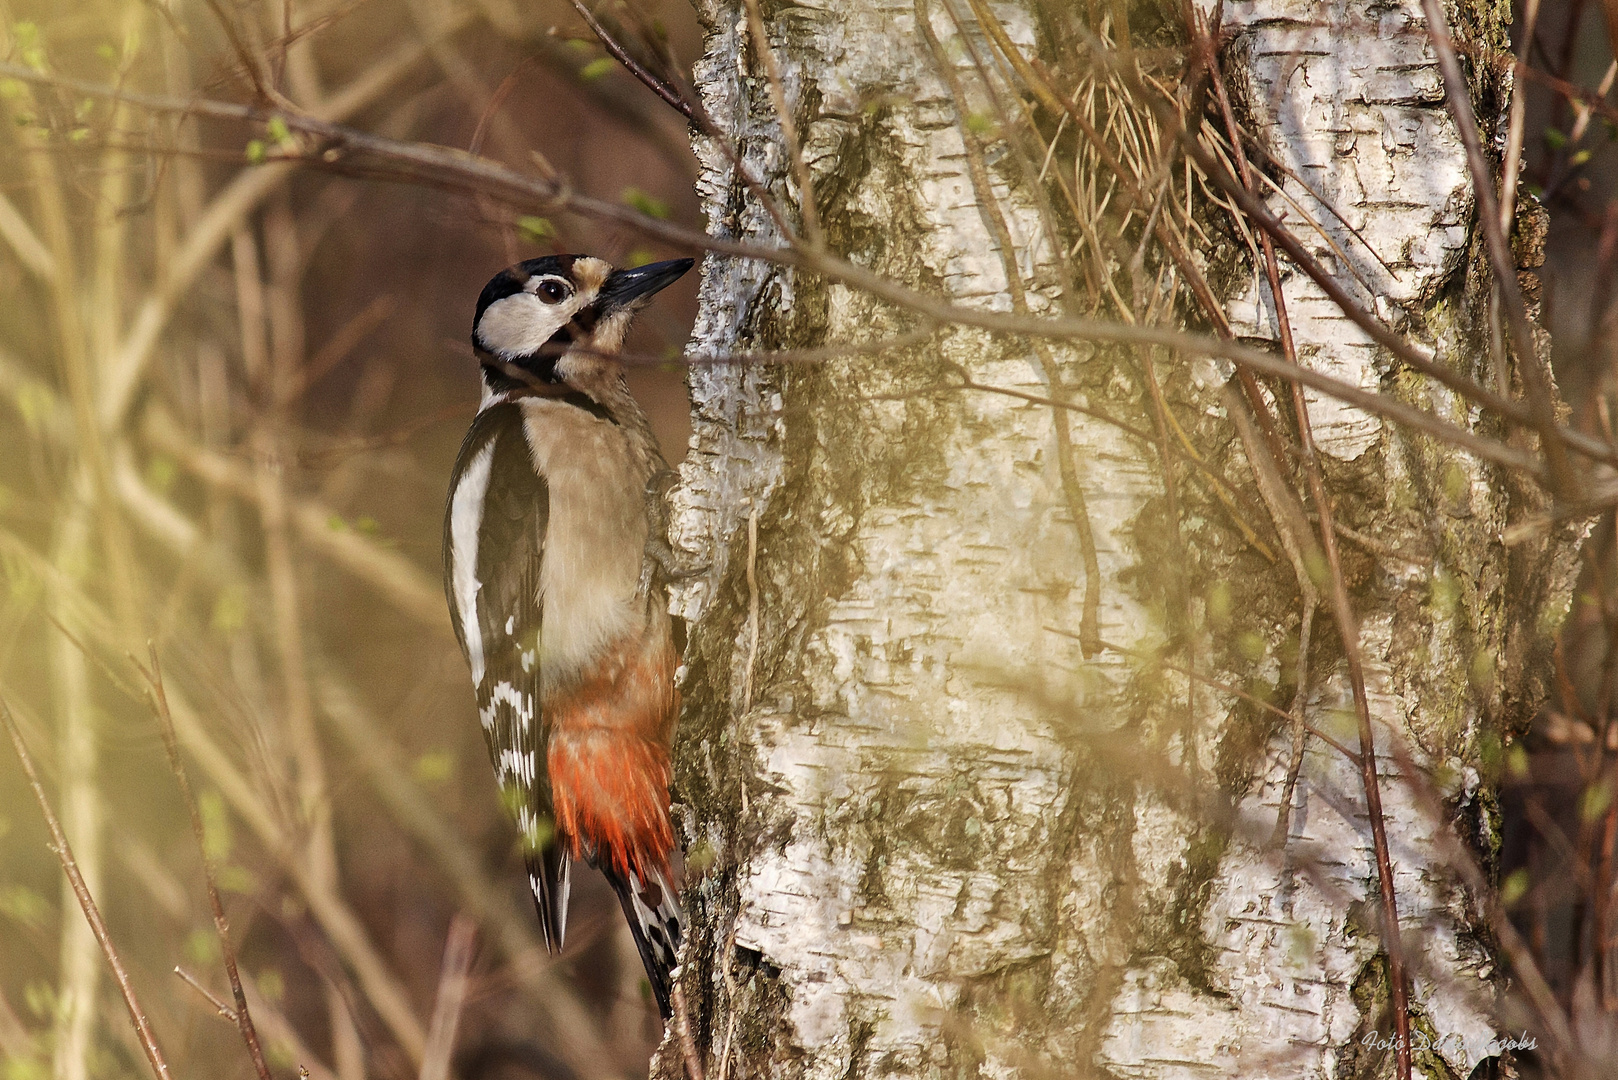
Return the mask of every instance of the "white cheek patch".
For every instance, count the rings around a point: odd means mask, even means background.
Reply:
[[[578,307],[577,297],[558,304],[547,304],[531,293],[523,292],[496,301],[487,307],[477,325],[477,336],[485,349],[507,359],[530,355],[537,351],[572,318]]]

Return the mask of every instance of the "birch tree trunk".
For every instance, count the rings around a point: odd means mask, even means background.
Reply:
[[[964,381],[1077,402],[1150,432],[1149,359],[1190,442],[1261,507],[1222,392],[1232,373],[1207,359],[1020,341],[956,327],[921,345],[803,365],[697,367],[692,374],[694,438],[675,497],[674,539],[710,570],[678,591],[675,607],[692,625],[676,780],[694,885],[684,977],[693,1040],[713,1077],[1391,1075],[1393,1055],[1365,1043],[1390,1026],[1371,831],[1357,765],[1318,737],[1308,739],[1284,848],[1267,850],[1292,752],[1291,728],[1208,678],[1290,704],[1295,688],[1302,593],[1261,510],[1254,543],[1177,455],[1175,495],[1156,446],[1090,416],[961,386]],[[1544,509],[1529,487],[1470,457],[1311,392],[1309,403],[1345,540],[1345,567],[1360,622],[1398,905],[1414,975],[1414,1028],[1437,1047],[1416,1057],[1419,1071],[1464,1078],[1491,1054],[1500,971],[1475,908],[1445,871],[1440,834],[1451,827],[1488,862],[1497,833],[1487,763],[1543,697],[1549,637],[1568,599],[1574,544],[1566,530],[1502,544],[1503,531]],[[1279,163],[1271,205],[1376,314],[1459,368],[1495,386],[1470,180],[1417,2],[1259,0],[1224,5],[1226,68],[1239,115]],[[817,0],[762,12],[810,170],[827,245],[876,272],[967,306],[1057,314],[1069,237],[1048,234],[1035,191],[985,136],[981,58],[994,55],[966,0]],[[906,314],[810,276],[722,258],[708,263],[695,342],[708,353],[877,341],[913,327]],[[742,0],[709,0],[707,54],[696,74],[707,110],[770,190],[795,207],[800,195]],[[1474,427],[1477,414],[1401,368],[1283,263],[1284,291],[1304,362]],[[778,243],[777,227],[713,139],[703,139],[701,191],[713,234]],[[1356,745],[1343,649],[1322,611],[1302,697],[1312,725]],[[1275,303],[1240,251],[1225,303],[1239,334],[1273,338]],[[1059,60],[1034,7],[1016,0],[991,9],[1024,55]],[[1503,45],[1500,8],[1466,0],[1457,31],[1483,50]],[[1396,743],[1443,785],[1438,818],[1401,774]],[[1504,101],[1481,62],[1476,107],[1490,125]],[[679,1042],[670,1036],[653,1074],[681,1075]]]

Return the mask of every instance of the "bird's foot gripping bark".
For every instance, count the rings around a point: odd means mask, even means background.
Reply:
[[[675,550],[669,543],[667,537],[669,518],[667,494],[678,481],[678,473],[664,468],[651,476],[645,485],[645,501],[648,530],[640,584],[640,590],[643,594],[651,588],[654,573],[659,574],[664,581],[682,581],[701,576],[710,569],[709,564],[695,562],[690,556]]]

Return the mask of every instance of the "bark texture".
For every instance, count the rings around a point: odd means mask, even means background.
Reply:
[[[1045,396],[1053,370],[1080,399],[1150,429],[1139,359],[1118,350],[1063,345],[1042,359],[1030,344],[952,329],[926,346],[808,366],[694,368],[694,436],[674,500],[673,538],[709,571],[680,589],[674,606],[692,625],[675,779],[694,885],[683,983],[710,1077],[1368,1075],[1390,1072],[1392,1056],[1363,1046],[1365,1033],[1389,1028],[1370,832],[1355,766],[1311,738],[1284,853],[1260,850],[1274,823],[1292,737],[1257,708],[1140,658],[1174,641],[1173,661],[1290,701],[1300,605],[1290,566],[1265,559],[1212,497],[1182,486],[1178,526],[1170,516],[1157,451],[1106,424],[1001,395],[951,389],[961,378]],[[1436,832],[1452,825],[1487,858],[1495,829],[1479,762],[1537,704],[1547,636],[1567,600],[1573,545],[1560,533],[1504,547],[1502,529],[1541,508],[1532,493],[1482,464],[1328,401],[1310,398],[1341,520],[1373,541],[1346,549],[1380,739],[1395,733],[1445,784],[1438,818],[1425,811],[1379,743],[1400,910],[1416,961],[1418,1030],[1443,1041],[1417,1063],[1432,1076],[1466,1076],[1487,1053],[1496,976],[1487,941],[1439,863]],[[975,55],[990,55],[965,3],[821,0],[763,11],[811,169],[828,244],[876,271],[971,306],[1055,311],[1061,238],[1047,237],[1020,171],[991,154],[974,184]],[[1225,6],[1232,77],[1246,122],[1300,180],[1277,179],[1333,235],[1304,237],[1330,264],[1359,273],[1359,296],[1456,365],[1491,378],[1466,172],[1415,4],[1260,2]],[[835,285],[746,262],[709,260],[695,344],[711,352],[878,340],[909,328],[904,315]],[[709,111],[772,191],[793,206],[799,197],[741,2],[714,0],[698,85]],[[1288,277],[1284,287],[1306,361],[1472,424],[1477,417],[1390,364],[1307,285]],[[1229,374],[1204,359],[1157,357],[1171,407],[1218,469],[1253,490],[1219,394]],[[702,139],[702,193],[713,233],[770,244],[775,228],[715,143]],[[1352,744],[1353,720],[1340,648],[1322,619],[1312,653],[1310,719]],[[1086,659],[1078,643],[1087,587],[1080,517],[1094,533],[1103,651]],[[1228,310],[1250,336],[1270,335],[1273,304],[1244,268]],[[1006,2],[992,9],[1026,55],[1050,47],[1028,7]],[[1481,45],[1499,45],[1498,12],[1475,10],[1462,20]],[[1008,282],[997,236],[1010,235],[1019,283]],[[680,1051],[668,1041],[655,1070],[678,1076]],[[1067,486],[1058,423],[1072,440]]]

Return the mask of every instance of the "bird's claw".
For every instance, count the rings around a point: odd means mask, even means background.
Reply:
[[[707,564],[697,565],[687,556],[673,549],[667,540],[669,519],[667,493],[679,480],[678,474],[671,470],[665,469],[651,475],[645,486],[646,513],[648,524],[648,536],[645,545],[640,587],[643,593],[651,587],[654,569],[663,580],[675,582],[689,580],[704,575],[711,567]]]
[[[656,565],[665,579],[672,581],[684,581],[703,576],[712,568],[710,563],[697,564],[688,556],[676,551],[664,541],[655,537],[647,541],[646,552],[648,560]]]

